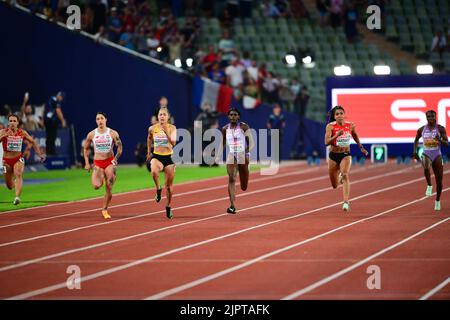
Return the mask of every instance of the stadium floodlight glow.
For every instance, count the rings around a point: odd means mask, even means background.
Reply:
[[[292,54],[287,54],[285,57],[286,63],[289,65],[295,65],[296,63],[296,57]]]
[[[351,75],[351,68],[349,66],[343,65],[338,66],[334,67],[334,72],[336,76],[346,76]]]
[[[187,68],[188,66],[189,68],[192,67],[193,61],[193,59],[191,58],[187,58],[186,61]]]
[[[389,75],[391,72],[390,67],[386,65],[375,65],[373,69],[374,73],[377,75]]]
[[[312,62],[312,57],[309,55],[302,58],[303,65],[304,64],[311,64]]]
[[[428,64],[429,65],[417,65],[417,69],[416,70],[418,74],[432,74],[433,72],[433,66]]]
[[[176,60],[175,58],[174,64],[176,67],[181,68],[182,66],[182,64],[181,59],[177,58]]]
[[[162,47],[160,46],[158,46],[156,50],[158,53],[162,51]]]

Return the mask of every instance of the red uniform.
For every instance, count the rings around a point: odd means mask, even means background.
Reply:
[[[19,129],[14,135],[5,137],[2,139],[2,143],[3,151],[6,152],[20,152],[22,151],[22,146],[24,137],[23,135],[23,131]],[[12,158],[7,158],[3,155],[3,163],[6,164],[12,168],[14,168],[14,165],[19,161],[24,162],[23,158],[22,157],[22,153],[21,153],[17,156]]]
[[[336,135],[340,130],[343,130],[343,134],[335,139],[331,142],[331,145],[339,147],[349,147],[351,140],[352,136],[351,135],[351,124],[350,122],[346,122],[341,126],[336,122],[334,122],[333,125],[332,132],[332,136]]]

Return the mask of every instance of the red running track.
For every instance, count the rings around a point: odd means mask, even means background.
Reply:
[[[11,212],[0,213],[0,298],[18,299],[311,299],[450,299],[450,242],[449,189],[445,185],[448,168],[445,174],[441,212],[433,211],[434,197],[424,197],[425,183],[420,167],[393,164],[354,166],[351,172],[351,212],[341,212],[342,189],[333,190],[330,186],[326,166],[310,167],[302,164],[282,168],[277,176],[251,175],[249,189],[245,192],[238,191],[236,215],[226,214],[228,200],[225,177],[175,186],[174,220],[166,220],[164,212],[164,200],[157,205],[153,200],[153,189],[113,196],[112,219],[104,222],[99,211],[102,199],[96,199]],[[79,266],[81,273],[81,289],[68,290],[68,266]],[[369,288],[373,280],[373,267],[379,272],[379,288]]]

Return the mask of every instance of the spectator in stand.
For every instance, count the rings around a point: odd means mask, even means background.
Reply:
[[[263,89],[262,94],[262,98],[269,103],[278,103],[279,101],[278,90],[280,83],[278,79],[274,73],[269,71],[267,76],[264,80],[262,85]]]
[[[279,10],[275,4],[268,0],[263,0],[263,2],[261,6],[265,17],[272,18],[276,18],[280,16],[281,14]]]
[[[243,57],[240,61],[240,62],[244,67],[244,68],[248,69],[252,65],[252,61],[250,56],[250,52],[248,51],[244,51],[243,56]]]
[[[244,73],[244,95],[252,97],[256,99],[260,98],[259,97],[259,93],[258,86],[254,78],[249,74],[248,70],[247,69]]]
[[[330,4],[329,8],[330,14],[330,25],[334,28],[341,26],[341,17],[343,9],[343,0],[330,0]]]
[[[321,26],[325,26],[327,24],[329,9],[327,6],[327,1],[325,0],[316,0],[316,7],[319,13],[320,19],[319,21]]]
[[[182,38],[178,32],[171,37],[168,45],[169,49],[169,55],[170,63],[173,63],[176,59],[181,57],[181,49],[183,44],[182,39]]]
[[[104,26],[106,25],[107,15],[107,9],[105,5],[106,4],[103,4],[101,0],[96,0],[90,6],[93,12],[93,28],[92,33],[97,33],[100,27],[100,26]]]
[[[145,29],[142,27],[140,27],[138,33],[135,34],[133,38],[134,38],[136,51],[137,51],[142,54],[148,55],[149,53],[149,49],[147,41],[147,37],[145,33]]]
[[[225,60],[227,63],[232,60],[235,56],[237,52],[234,42],[230,37],[229,29],[225,29],[223,32],[222,38],[219,42],[218,47],[222,52],[222,60]]]
[[[134,33],[137,22],[135,20],[133,7],[125,7],[122,15],[121,18],[123,26],[122,28],[122,32],[129,32]]]
[[[437,30],[434,37],[433,37],[430,49],[431,52],[438,52],[442,57],[442,53],[447,49],[447,43],[446,38],[442,31],[441,30]]]
[[[180,30],[180,34],[182,35],[183,39],[183,44],[182,55],[183,59],[194,56],[195,50],[194,46],[197,35],[197,31],[194,24],[195,23],[195,19],[191,17],[187,17],[186,20],[184,27]]]
[[[225,73],[220,67],[219,62],[216,61],[213,65],[212,69],[208,74],[208,78],[215,82],[222,84],[226,84],[226,77]]]
[[[128,24],[124,32],[122,33],[119,40],[119,45],[123,46],[131,50],[135,50],[134,43],[133,45],[134,39],[133,41],[134,35],[131,31],[131,26],[129,25]]]
[[[113,7],[111,10],[111,14],[109,18],[108,19],[108,36],[109,40],[117,44],[120,38],[122,27],[122,22],[120,18],[118,17],[117,12],[117,8]]]
[[[235,58],[231,61],[231,65],[230,65],[225,69],[225,73],[227,77],[227,85],[235,89],[239,88],[243,83],[243,73],[245,69],[242,65],[240,65],[238,60]]]
[[[160,46],[160,42],[158,38],[155,36],[155,32],[153,30],[148,34],[147,43],[148,47],[150,56],[156,59],[158,56],[157,48]]]
[[[349,1],[347,5],[346,6],[344,13],[344,28],[347,40],[350,43],[354,43],[357,39],[358,35],[358,31],[356,26],[357,22],[358,14],[357,10],[356,10],[354,1]]]
[[[208,48],[208,53],[203,57],[202,62],[203,66],[207,73],[208,73],[213,70],[212,69],[213,66],[217,60],[217,55],[215,52],[215,50],[214,45],[209,45]]]
[[[28,91],[27,93],[25,93],[23,102],[21,107],[21,111],[19,116],[21,120],[23,129],[27,131],[36,131],[42,128],[43,126],[43,120],[34,115],[32,107],[29,103],[28,105],[29,97]]]
[[[250,77],[256,82],[257,82],[258,78],[258,70],[257,61],[252,59],[251,64],[247,69],[248,72]]]

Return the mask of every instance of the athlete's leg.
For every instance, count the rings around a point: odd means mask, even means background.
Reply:
[[[163,164],[157,159],[156,160],[155,158],[151,160],[151,171],[152,177],[156,187],[156,194],[155,199],[158,203],[161,199],[161,193],[162,189],[160,185],[159,176],[160,173],[164,168]]]
[[[92,173],[91,182],[95,190],[97,190],[102,187],[104,178],[104,170],[94,165],[92,169],[93,170]]]
[[[440,201],[443,185],[443,161],[441,156],[439,156],[433,161],[432,166],[435,177],[436,183],[436,201]]]
[[[103,210],[107,210],[112,198],[112,189],[116,179],[116,168],[114,165],[110,165],[104,170],[105,174],[105,195],[103,204]]]
[[[422,156],[422,164],[424,171],[424,175],[426,179],[427,185],[426,194],[427,196],[431,196],[432,192],[431,173],[432,162],[430,158],[424,154]]]
[[[228,182],[228,190],[231,207],[235,208],[235,200],[236,188],[235,184],[236,182],[237,168],[237,164],[227,164]]]
[[[334,189],[338,187],[338,182],[339,184],[338,177],[340,172],[339,165],[333,160],[329,159],[328,163],[329,175],[331,184]]]
[[[348,157],[343,158],[340,165],[340,169],[342,178],[343,186],[343,201],[348,204],[349,201],[350,187],[349,172],[351,167],[352,161],[352,157],[350,156],[346,156]]]
[[[243,191],[247,190],[249,178],[249,160],[247,155],[245,159],[245,164],[239,164],[238,166],[240,182],[240,186]]]
[[[5,183],[8,189],[11,190],[14,188],[14,173],[13,168],[12,168],[7,164],[5,163],[4,165],[6,169],[5,178]]]
[[[166,215],[169,219],[173,217],[171,210],[171,203],[173,192],[173,183],[175,171],[175,165],[173,164],[174,165],[169,165],[164,168],[165,178],[166,194],[167,198],[166,211]]]
[[[20,197],[22,191],[23,183],[23,178],[24,164],[23,159],[21,162],[20,160],[16,162],[14,166],[14,170],[15,182],[14,181],[15,187],[15,191],[16,199]]]

